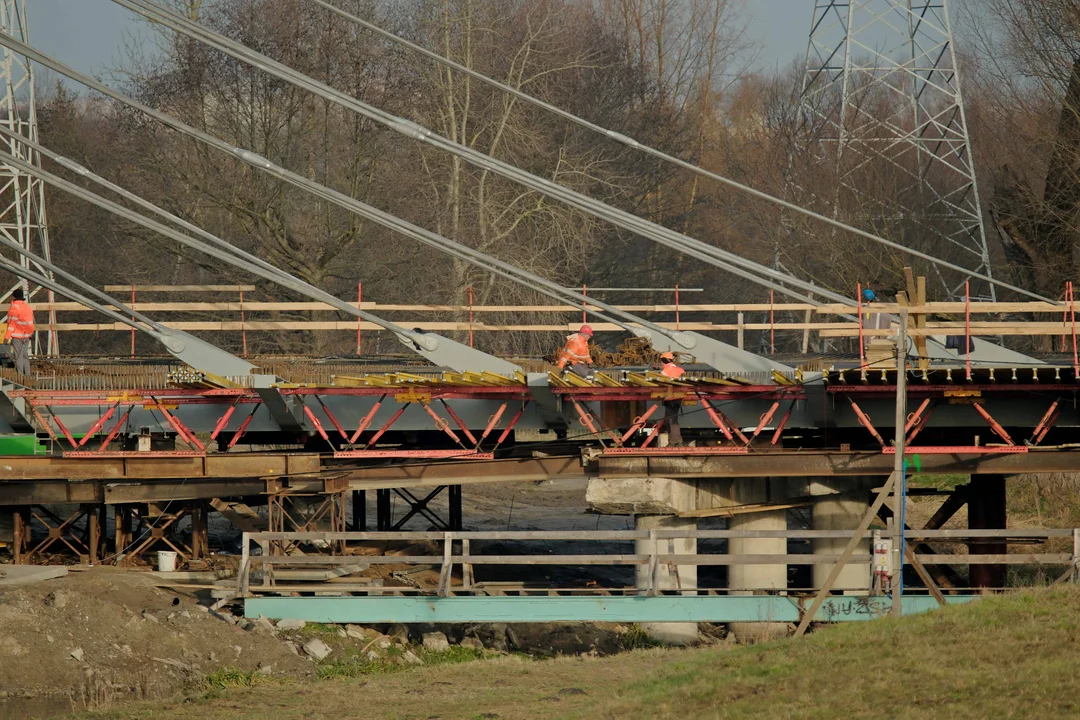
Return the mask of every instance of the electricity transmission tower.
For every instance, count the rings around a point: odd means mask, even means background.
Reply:
[[[0,165],[0,234],[46,260],[51,261],[43,182],[7,165]],[[36,143],[38,135],[33,67],[28,59],[3,47],[0,57],[0,81],[4,85],[0,97],[0,122],[9,130]],[[29,45],[26,21],[26,0],[0,0],[0,30]],[[2,142],[7,152],[29,163],[41,164],[38,154],[16,140],[3,137]],[[6,302],[15,288],[24,287],[28,299],[47,300],[51,305],[54,299],[53,292],[20,282],[0,294],[0,301]],[[55,330],[39,333],[35,343],[37,352],[42,353],[41,340],[44,335],[46,354],[55,355],[59,351]],[[50,327],[55,325],[55,312],[50,309],[48,317]],[[20,254],[19,263],[25,267],[31,267],[30,261]],[[51,278],[51,273],[35,265],[34,270]]]
[[[835,163],[834,196],[829,199],[837,216],[856,207],[863,218],[872,206],[877,230],[891,233],[895,239],[990,277],[991,268],[946,0],[815,0],[800,101],[801,126],[813,137],[820,156]],[[948,276],[937,274],[950,296],[963,295],[965,277]],[[994,286],[974,280],[970,295],[995,299]]]

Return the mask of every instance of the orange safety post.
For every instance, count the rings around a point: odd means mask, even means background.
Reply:
[[[473,308],[474,302],[474,295],[473,288],[470,284],[467,289],[468,293],[469,313],[468,311],[469,333],[469,344],[470,348],[474,347],[474,328],[473,330],[474,312]]]
[[[863,326],[862,297],[862,292],[861,283],[857,283],[857,304],[858,326],[859,331],[858,335],[860,367],[865,367],[865,360]]]
[[[972,348],[972,342],[970,334],[970,302],[969,281],[965,279],[965,340],[966,376],[966,380],[971,380],[971,361],[970,356]]]
[[[770,327],[770,354],[775,354],[775,342],[774,307],[773,309],[774,301],[774,290],[770,289],[769,293],[770,311],[769,309]]]
[[[131,328],[131,358],[135,359],[136,332],[135,328]],[[136,295],[136,291],[133,283],[131,286],[131,308],[135,310]],[[132,319],[133,323],[136,319],[133,315]]]
[[[362,352],[361,327],[362,319],[358,317],[357,322],[357,331],[356,354],[359,356]],[[358,283],[358,301],[357,306],[359,311],[362,303],[362,283]]]
[[[680,330],[680,320],[679,297],[679,286],[676,282],[674,290],[675,308],[675,313],[676,331]]]
[[[242,339],[243,356],[245,359],[248,355],[248,349],[246,337],[246,324],[245,313],[243,305],[244,301],[243,286],[239,286],[239,304]]]
[[[1080,376],[1080,359],[1078,359],[1078,352],[1074,295],[1073,284],[1070,280],[1068,284],[1069,306],[1071,323],[1074,366],[1074,376]]]
[[[1069,282],[1066,282],[1064,298],[1065,302],[1063,306],[1062,332],[1060,338],[1060,352],[1064,353],[1066,350],[1065,328],[1068,324],[1068,317],[1069,313],[1067,304],[1068,300]]]

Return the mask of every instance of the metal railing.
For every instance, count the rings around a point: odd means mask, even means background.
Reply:
[[[560,588],[520,583],[520,593],[619,594],[654,596],[665,593],[715,593],[718,589],[683,586],[678,579],[678,567],[758,565],[835,565],[841,558],[840,553],[676,553],[674,543],[681,540],[781,539],[786,540],[851,540],[850,530],[630,530],[622,531],[366,532],[244,532],[236,592],[240,596],[292,593],[452,596],[489,593],[495,586],[473,581],[476,566],[647,567],[634,587],[600,587],[594,581],[581,586]],[[916,530],[905,531],[906,565],[924,572],[925,566],[949,565],[1068,566],[1056,582],[1075,578],[1080,562],[1080,529],[1014,529],[992,530],[958,529]],[[349,582],[344,579],[382,565],[439,570],[438,584],[426,587],[381,587],[366,579]],[[620,545],[615,551],[558,553],[492,554],[474,549],[474,541],[537,543],[563,542]],[[915,552],[915,546],[930,543],[981,545],[1037,545],[1053,540],[1071,540],[1071,552]],[[399,554],[373,548],[373,544],[406,543],[405,549],[423,543],[434,543],[438,549],[426,554]],[[875,562],[874,540],[886,537],[883,531],[868,530],[862,537],[871,543],[870,551],[854,554],[846,561],[857,566]],[[302,545],[309,554],[283,554],[283,547]],[[374,554],[361,554],[348,544],[362,543]],[[645,543],[626,553],[625,543]],[[772,590],[776,589],[740,587],[740,591]],[[327,579],[311,581],[322,570]],[[455,584],[455,568],[460,569],[460,580]],[[344,553],[331,551],[344,546]]]

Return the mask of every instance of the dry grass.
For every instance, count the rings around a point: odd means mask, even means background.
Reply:
[[[662,718],[875,718],[896,710],[905,718],[1064,717],[1080,714],[1076,668],[1080,655],[1080,588],[1066,587],[1012,594],[921,616],[826,628],[798,641],[789,639],[752,646],[694,650],[642,650],[605,658],[565,658],[543,661],[509,657],[353,679],[268,684],[203,695],[169,705],[147,705],[91,715],[102,720],[166,717],[214,720],[369,718],[418,719],[496,718],[500,720],[608,718],[623,720]]]

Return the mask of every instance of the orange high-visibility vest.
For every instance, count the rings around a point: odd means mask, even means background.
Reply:
[[[7,330],[5,336],[5,342],[13,339],[28,340],[34,335],[35,327],[32,308],[24,301],[12,300],[8,312]]]
[[[572,365],[582,363],[590,365],[592,361],[588,346],[588,338],[580,333],[574,333],[568,337],[565,345],[560,354],[558,361],[558,366],[561,370],[568,364]]]
[[[679,379],[685,374],[685,370],[674,363],[665,363],[661,369],[661,374],[666,377],[672,379]]]

